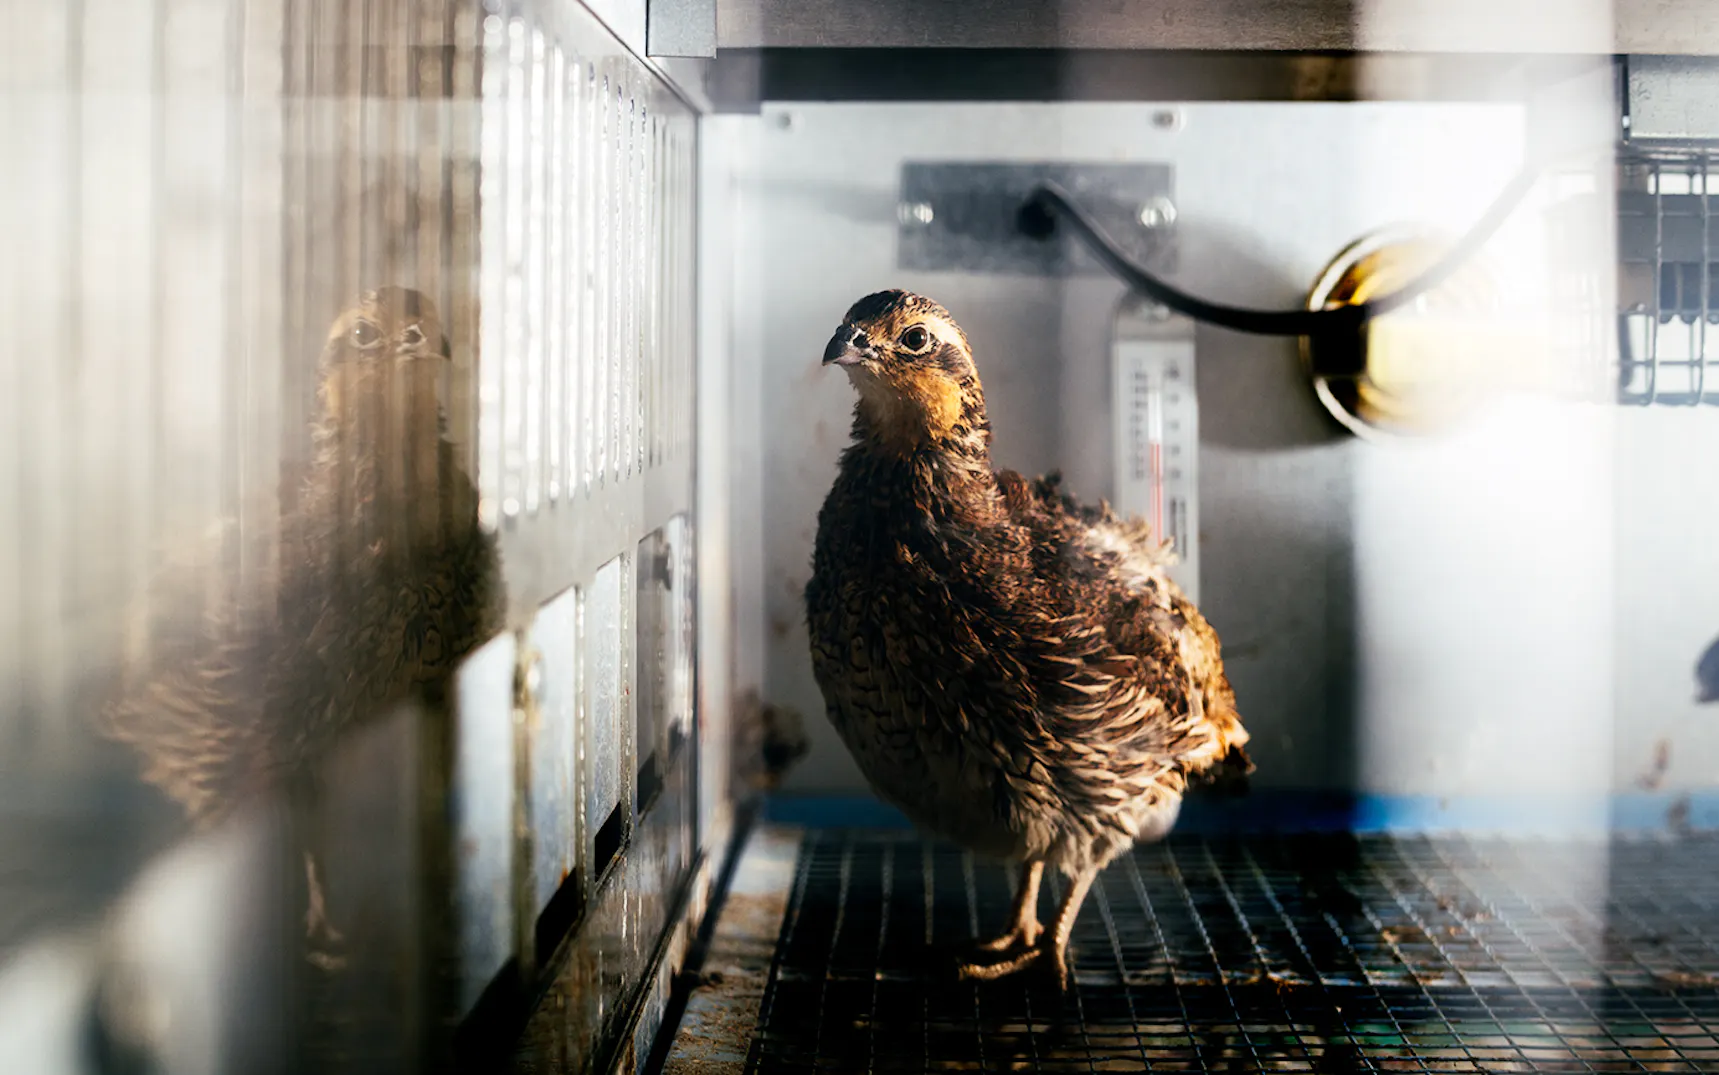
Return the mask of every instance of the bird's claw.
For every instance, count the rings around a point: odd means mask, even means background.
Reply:
[[[997,980],[1033,967],[1049,964],[1054,967],[1059,989],[1067,990],[1069,977],[1067,965],[1063,952],[1058,951],[1050,944],[1038,942],[1019,954],[995,963],[967,962],[958,967],[958,977],[963,980],[984,981]]]

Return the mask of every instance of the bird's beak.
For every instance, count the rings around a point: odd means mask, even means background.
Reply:
[[[864,333],[844,325],[838,329],[827,344],[823,357],[822,364],[826,366],[832,364],[848,367],[860,364],[872,357],[875,353]]]

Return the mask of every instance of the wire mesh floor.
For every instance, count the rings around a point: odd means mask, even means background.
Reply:
[[[747,1066],[753,1072],[852,1071],[1510,1072],[1719,1072],[1719,838],[1556,843],[1341,835],[1231,839],[1175,838],[1114,862],[1096,884],[1073,933],[1073,983],[1065,996],[1041,975],[970,984],[955,980],[952,965],[973,939],[1002,930],[1016,875],[947,847],[892,833],[828,830],[806,836]],[[1058,885],[1040,903],[1047,921]]]

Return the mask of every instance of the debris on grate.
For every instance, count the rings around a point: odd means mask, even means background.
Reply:
[[[1466,1072],[1719,1071],[1719,838],[1598,842],[1334,835],[1225,839],[1178,837],[1117,860],[1102,876],[1074,931],[1074,985],[1063,995],[1043,976],[958,984],[948,972],[956,954],[1006,919],[1015,874],[954,849],[896,833],[826,829],[805,836],[747,1066],[748,1071],[1125,1070],[1160,1072]]]

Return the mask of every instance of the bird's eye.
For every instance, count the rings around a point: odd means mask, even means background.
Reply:
[[[908,352],[921,352],[929,345],[931,338],[927,330],[922,326],[914,326],[905,330],[898,339],[901,344]]]
[[[409,325],[400,334],[401,343],[409,347],[418,347],[424,343],[425,337],[421,328],[416,325]]]
[[[357,347],[367,349],[376,345],[381,337],[381,332],[373,322],[365,319],[358,319],[353,325],[349,334],[351,342]]]

